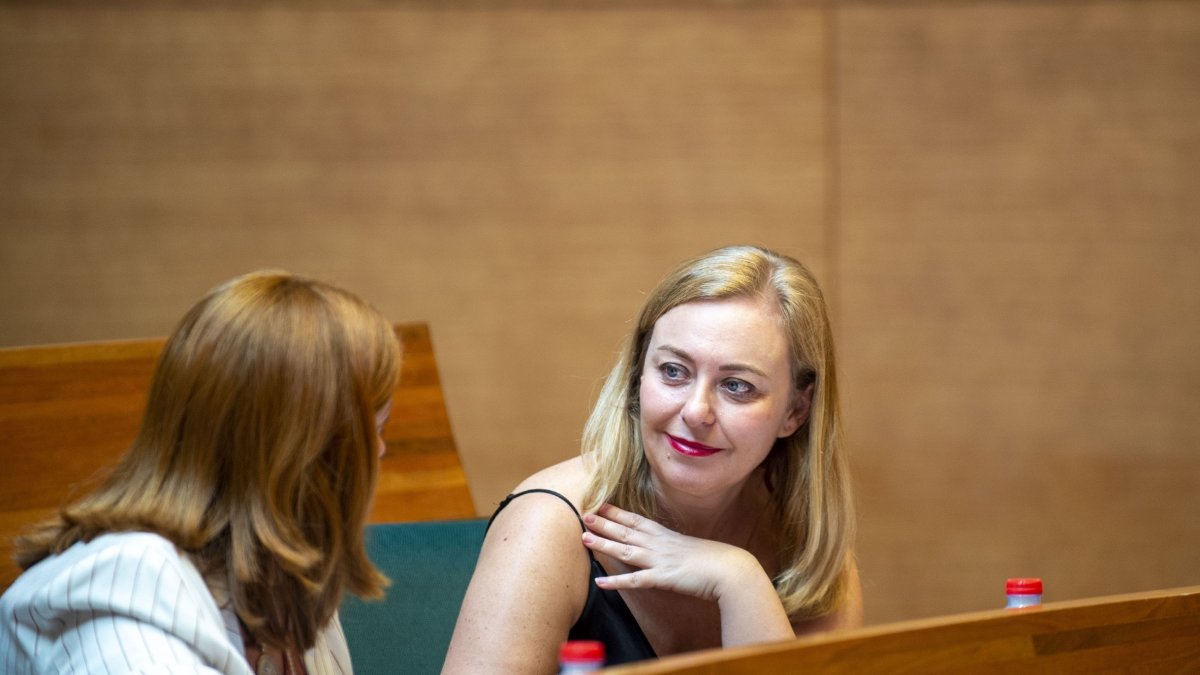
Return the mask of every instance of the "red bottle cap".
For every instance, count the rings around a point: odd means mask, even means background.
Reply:
[[[605,647],[603,643],[598,641],[585,641],[580,640],[566,642],[561,645],[559,657],[560,662],[603,662],[605,658]]]
[[[1011,595],[1041,595],[1043,591],[1043,586],[1041,578],[1009,578],[1006,583],[1006,594]]]

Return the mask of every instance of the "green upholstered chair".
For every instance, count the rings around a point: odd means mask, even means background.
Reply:
[[[341,605],[340,614],[356,675],[392,674],[415,675],[440,672],[461,604],[481,547],[487,519],[467,519],[370,525],[367,529],[367,550],[375,565],[392,580],[385,600],[367,603],[349,595]]]

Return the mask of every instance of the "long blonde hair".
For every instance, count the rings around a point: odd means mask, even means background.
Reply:
[[[365,597],[379,597],[388,580],[367,559],[362,536],[378,475],[375,413],[389,401],[399,370],[399,345],[390,323],[360,299],[331,285],[279,272],[259,272],[236,278],[214,289],[190,310],[165,345],[154,370],[140,434],[102,485],[18,542],[18,560],[25,568],[76,543],[113,531],[151,531],[166,538],[195,559],[206,576],[222,580],[240,618],[264,642],[307,650],[330,619],[347,590]]]
[[[764,464],[764,475],[780,525],[780,571],[774,581],[785,610],[794,618],[818,617],[838,609],[848,589],[847,561],[853,545],[855,519],[848,465],[841,432],[833,339],[822,291],[812,274],[795,259],[758,247],[736,246],[716,250],[681,264],[651,292],[604,385],[583,432],[582,449],[594,470],[582,506],[590,512],[607,502],[652,517],[660,516],[640,433],[638,396],[647,347],[657,320],[671,309],[691,301],[763,296],[777,306],[791,352],[793,384],[799,389],[814,385],[810,414],[804,425],[791,436],[777,440]]]

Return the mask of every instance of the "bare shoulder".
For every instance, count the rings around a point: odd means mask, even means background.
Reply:
[[[520,483],[514,490],[514,494],[524,491],[539,489],[551,490],[564,496],[578,509],[588,482],[589,475],[581,457],[575,457],[543,469],[535,473]]]
[[[543,492],[532,492],[509,500],[492,520],[461,610],[442,673],[505,673],[552,672],[556,665],[556,650],[585,606],[590,581],[588,553],[582,542],[582,526],[573,509],[556,496]],[[586,483],[581,464],[572,459],[536,473],[515,488],[513,494],[530,490],[552,490],[576,504]]]
[[[503,507],[494,517],[488,539],[496,539],[493,534],[505,541],[519,541],[525,548],[548,553],[567,554],[580,551],[582,530],[577,513],[587,479],[581,459],[574,458],[543,469],[521,482],[512,492]]]
[[[585,483],[581,464],[576,460],[569,460],[540,471],[518,485],[513,494],[518,496],[509,500],[495,516],[485,539],[478,568],[483,573],[494,573],[499,577],[525,576],[533,571],[538,581],[525,581],[526,591],[530,591],[530,584],[548,583],[559,591],[546,588],[547,595],[556,598],[561,589],[578,587],[579,592],[570,594],[573,601],[567,608],[572,623],[585,598],[590,561],[582,541],[583,528],[574,510],[559,497],[543,491],[548,490],[561,495],[576,506]]]

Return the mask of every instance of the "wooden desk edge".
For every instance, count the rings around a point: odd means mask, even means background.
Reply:
[[[1018,610],[998,609],[910,620],[835,631],[818,635],[777,642],[724,649],[713,649],[666,657],[652,661],[608,668],[603,672],[614,675],[652,675],[673,673],[699,667],[711,667],[758,655],[798,651],[835,643],[850,642],[936,629],[997,623],[1019,617],[1050,619],[1057,614],[1067,614],[1081,610],[1128,604],[1142,604],[1155,601],[1189,606],[1191,615],[1200,615],[1200,585],[1047,603],[1039,607]]]

